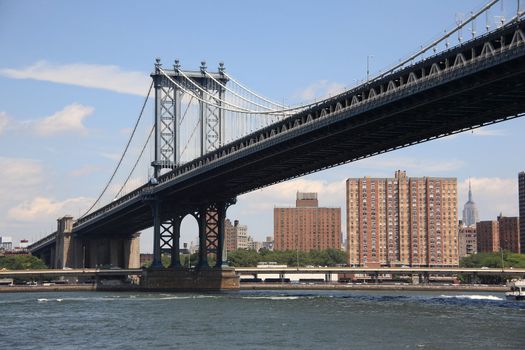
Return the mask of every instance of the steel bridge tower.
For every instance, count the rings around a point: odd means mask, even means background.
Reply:
[[[182,122],[181,103],[185,94],[192,94],[198,99],[199,134],[200,156],[217,149],[224,144],[224,111],[219,105],[226,95],[224,85],[229,81],[224,72],[224,63],[219,64],[218,72],[207,72],[206,62],[201,62],[200,71],[182,71],[178,60],[174,61],[173,70],[163,69],[160,61],[157,57],[152,77],[155,91],[155,157],[153,162],[154,176],[151,181],[154,185],[163,172],[168,172],[181,165],[180,128]],[[180,226],[184,217],[189,214],[197,220],[199,229],[199,269],[208,268],[208,254],[215,254],[216,260],[215,267],[221,268],[223,264],[224,250],[224,224],[227,208],[236,202],[236,198],[210,198],[205,202],[188,202],[182,203],[164,200],[157,196],[148,198],[154,219],[154,253],[153,268],[161,268],[161,252],[167,250],[171,252],[171,268],[181,268],[179,255],[180,251]]]
[[[206,75],[206,62],[201,62],[200,71],[182,71],[178,60],[176,60],[172,70],[161,69],[160,59],[156,59],[155,73],[151,75],[154,82],[155,96],[155,158],[152,164],[154,168],[154,178],[160,176],[163,169],[173,169],[180,165],[181,151],[180,147],[181,103],[182,99],[185,93],[192,93],[199,98],[198,105],[200,129],[200,156],[217,149],[223,145],[224,135],[224,110],[218,107],[225,94],[225,88],[216,82],[217,81],[224,85],[229,81],[224,73],[224,63],[219,63],[219,72],[208,72],[215,80]]]

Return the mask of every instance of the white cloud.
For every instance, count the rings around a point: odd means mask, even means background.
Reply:
[[[78,63],[61,65],[53,64],[43,61],[39,61],[32,65],[22,69],[5,68],[0,70],[0,75],[16,79],[29,79],[94,88],[109,90],[114,92],[145,96],[150,83],[150,79],[148,75],[141,72],[132,71],[128,72],[124,71],[119,67],[115,65],[102,65]]]
[[[243,195],[240,199],[243,204],[243,209],[241,210],[243,214],[254,214],[264,212],[273,214],[271,208],[281,206],[285,207],[295,206],[296,192],[314,192],[318,193],[319,205],[326,207],[344,207],[345,180],[332,182],[316,180],[303,179],[301,178],[287,181],[259,190]]]
[[[344,91],[345,89],[344,85],[336,82],[330,82],[326,80],[320,80],[309,85],[303,89],[295,93],[294,97],[304,101],[309,101],[315,99],[319,99],[335,95]]]
[[[478,208],[480,220],[495,220],[497,216],[501,213],[507,216],[518,216],[518,187],[517,178],[503,178],[495,177],[491,178],[487,177],[479,178],[470,178],[472,186],[473,199]],[[466,179],[458,183],[459,201],[458,205],[459,217],[461,217],[464,204],[467,200],[469,179]]]
[[[15,207],[11,208],[8,212],[8,217],[14,220],[27,222],[34,221],[52,221],[61,216],[68,214],[72,214],[79,209],[84,209],[91,203],[92,199],[81,197],[68,199],[60,202],[44,197],[39,196],[29,201],[25,201]]]
[[[101,152],[100,155],[101,156],[108,159],[113,160],[119,160],[121,156],[121,154],[117,153]]]
[[[20,195],[25,189],[34,187],[40,185],[44,179],[44,170],[41,162],[30,159],[23,159],[0,157],[0,198],[4,201],[11,199]]]
[[[412,172],[432,173],[439,172],[449,172],[457,170],[465,165],[464,161],[456,159],[445,160],[427,159],[421,159],[410,157],[391,156],[389,153],[382,156],[368,158],[354,162],[354,166],[362,168],[375,169],[387,169],[392,172],[389,176],[393,175],[393,169],[407,170],[407,173]]]
[[[99,166],[93,165],[86,165],[71,171],[69,174],[70,175],[74,177],[80,177],[90,175],[97,172],[101,171],[103,169]]]
[[[10,121],[9,117],[8,117],[7,113],[3,112],[0,112],[0,136],[4,130],[6,130]]]
[[[84,126],[83,122],[86,117],[93,113],[94,109],[93,107],[86,106],[75,103],[65,107],[52,115],[39,120],[24,122],[22,124],[30,129],[37,134],[43,136],[47,136],[56,134],[73,132],[86,133],[88,129]]]
[[[125,187],[124,187],[119,195],[119,197],[131,192],[137,188],[143,185],[146,181],[146,180],[140,177],[132,177],[127,182]],[[115,183],[110,186],[107,193],[111,195],[111,199],[109,200],[112,200],[115,195],[119,192],[124,182],[123,179],[121,183]]]
[[[471,133],[476,136],[506,136],[507,134],[505,130],[499,129],[479,128],[477,129],[472,129]]]

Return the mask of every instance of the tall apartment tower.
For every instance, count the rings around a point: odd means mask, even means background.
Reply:
[[[347,180],[347,224],[349,264],[369,267],[406,265],[415,266],[458,266],[457,209],[457,180],[453,178],[408,178],[405,171],[397,171],[394,178],[351,178]]]
[[[519,199],[520,221],[520,248],[521,254],[525,254],[525,171],[520,172],[518,175]]]
[[[475,226],[477,221],[478,221],[478,213],[477,208],[475,203],[472,199],[472,193],[470,180],[469,179],[469,184],[468,201],[465,203],[463,211],[463,224],[468,227],[469,226]]]
[[[307,193],[297,192],[295,208],[274,208],[274,250],[297,250],[307,252],[313,250],[322,250],[330,248],[341,250],[341,208],[334,208],[318,207],[317,193]]]
[[[476,226],[463,226],[459,228],[458,238],[459,246],[459,257],[461,258],[473,254],[477,253],[477,235]]]

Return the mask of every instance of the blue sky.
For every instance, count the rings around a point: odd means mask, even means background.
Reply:
[[[66,214],[77,216],[85,211],[107,181],[126,142],[146,94],[155,57],[160,57],[167,66],[177,57],[185,69],[197,69],[204,58],[211,69],[224,60],[228,72],[249,87],[279,102],[296,103],[336,92],[365,78],[367,56],[371,56],[371,72],[390,66],[452,27],[457,19],[481,7],[486,1],[463,0],[417,1],[199,1],[30,1],[0,0],[0,179],[0,235],[34,240],[54,230],[57,218]],[[393,176],[395,169],[406,169],[409,176],[457,176],[460,194],[459,209],[465,201],[470,176],[481,219],[493,219],[500,211],[507,215],[517,215],[517,173],[525,169],[523,158],[525,120],[518,119],[335,168],[238,197],[238,204],[230,209],[228,216],[248,225],[249,232],[259,241],[273,232],[273,205],[294,205],[295,191],[319,191],[320,205],[344,207],[344,180],[349,177],[374,176]],[[516,6],[515,1],[506,0],[502,11],[498,4],[490,14],[491,27],[495,17],[504,13],[507,19]],[[149,104],[138,134],[144,140],[153,115]],[[193,224],[185,221],[183,241],[196,240]],[[144,233],[142,251],[151,251],[150,233]],[[484,21],[475,24],[477,32],[484,32]],[[138,150],[138,143],[132,146],[132,153]]]

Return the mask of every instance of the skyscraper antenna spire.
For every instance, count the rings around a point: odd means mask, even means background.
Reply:
[[[471,202],[472,202],[472,197],[471,184],[471,180],[469,176],[469,186],[468,201]]]

